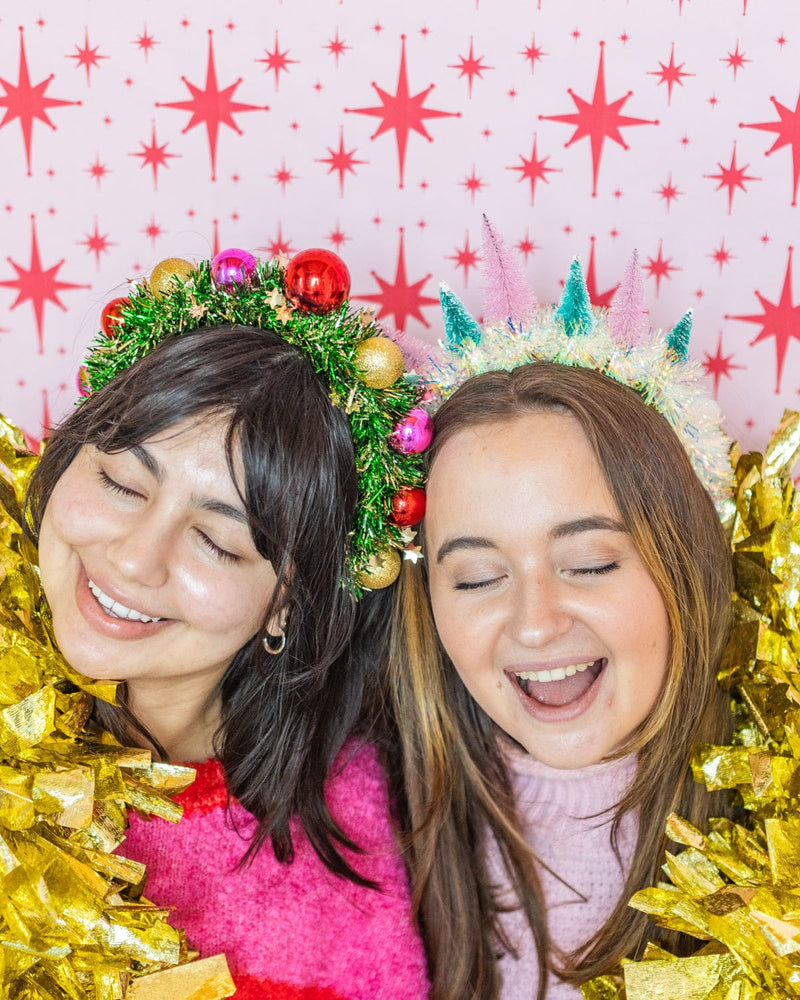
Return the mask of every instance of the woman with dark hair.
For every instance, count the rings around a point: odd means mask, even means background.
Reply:
[[[122,854],[147,866],[146,897],[172,909],[172,918],[202,955],[225,952],[241,997],[420,998],[428,993],[423,953],[412,924],[403,864],[396,847],[384,780],[362,711],[386,625],[385,599],[376,593],[354,600],[365,584],[373,587],[367,557],[395,540],[397,530],[359,489],[365,441],[385,472],[414,481],[414,465],[383,441],[415,396],[401,387],[376,390],[360,381],[356,347],[372,331],[342,306],[327,320],[293,308],[281,294],[281,269],[271,264],[250,287],[215,287],[204,264],[157,295],[145,287],[131,296],[112,335],[93,351],[95,389],[51,435],[27,491],[27,508],[57,646],[72,668],[89,678],[117,681],[116,704],[95,700],[92,719],[124,745],[146,747],[162,760],[192,764],[198,778],[180,797],[185,817],[176,825],[132,815]],[[350,376],[349,399],[373,424],[359,428],[332,398]],[[186,297],[204,302],[212,324],[193,330]],[[214,308],[219,302],[258,326],[213,322]],[[380,530],[359,550],[359,524],[369,515]],[[351,357],[337,359],[333,337],[343,338]],[[136,345],[140,327],[160,344]],[[143,355],[116,364],[127,349]]]
[[[412,886],[430,959],[433,998],[578,998],[579,984],[610,971],[652,939],[677,949],[698,945],[661,931],[627,903],[634,892],[657,882],[666,844],[665,819],[674,811],[698,826],[726,808],[692,780],[688,759],[697,743],[722,741],[731,724],[729,707],[716,679],[730,624],[732,574],[729,548],[708,486],[724,504],[726,447],[703,398],[687,394],[683,364],[673,339],[624,348],[573,281],[558,311],[542,306],[528,326],[466,327],[461,307],[458,332],[449,327],[449,352],[431,377],[436,432],[428,457],[427,506],[423,534],[424,562],[403,566],[388,683],[402,751],[395,767],[404,777]],[[680,423],[671,425],[670,393],[681,391]]]

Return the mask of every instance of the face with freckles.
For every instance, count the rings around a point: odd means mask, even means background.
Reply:
[[[271,564],[255,550],[245,511],[229,471],[225,449],[226,423],[217,417],[181,422],[129,449],[109,455],[88,444],[82,448],[56,484],[45,509],[39,537],[41,580],[53,614],[54,631],[61,651],[74,668],[92,678],[107,678],[142,685],[186,684],[200,692],[211,692],[238,650],[260,631],[276,580]]]
[[[556,768],[576,768],[594,764],[625,743],[655,707],[667,674],[670,646],[669,624],[663,600],[623,523],[595,455],[578,421],[569,413],[545,411],[459,430],[440,448],[429,475],[425,524],[426,554],[432,606],[441,641],[465,685],[484,712],[538,760]]]

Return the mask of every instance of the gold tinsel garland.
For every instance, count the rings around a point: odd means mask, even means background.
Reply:
[[[630,904],[648,914],[655,923],[699,938],[697,954],[680,959],[651,944],[640,962],[625,962],[619,975],[604,976],[582,987],[586,1000],[765,1000],[800,997],[800,627],[800,498],[789,477],[800,452],[800,414],[787,411],[763,458],[758,454],[735,455],[736,509],[731,538],[735,577],[734,628],[720,674],[720,681],[732,694],[737,728],[731,746],[701,746],[691,760],[695,778],[710,790],[729,789],[737,791],[748,814],[745,826],[725,819],[712,819],[705,834],[674,815],[667,820],[668,836],[686,849],[676,855],[668,854],[663,870],[668,881],[636,893]]]
[[[182,810],[169,797],[191,783],[192,769],[153,762],[148,751],[124,747],[90,720],[93,698],[114,702],[115,684],[91,681],[74,672],[54,647],[48,609],[39,583],[35,549],[21,532],[23,496],[36,461],[18,430],[0,418],[0,985],[0,995],[11,1000],[119,1000],[137,995],[211,1000],[232,995],[233,986],[222,958],[193,962],[182,933],[167,922],[168,911],[156,907],[141,896],[145,867],[113,853],[124,838],[127,806],[177,822]]]

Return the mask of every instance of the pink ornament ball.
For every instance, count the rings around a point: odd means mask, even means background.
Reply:
[[[415,454],[423,452],[430,444],[433,437],[433,421],[430,415],[423,409],[418,407],[411,410],[396,426],[389,440],[392,447],[397,451],[403,454]]]
[[[255,257],[247,251],[237,248],[229,248],[219,252],[211,261],[211,273],[214,283],[219,287],[230,290],[237,286],[245,285],[251,280],[256,271],[257,262]]]
[[[292,258],[286,269],[284,277],[284,294],[296,307],[318,315],[324,314],[340,307],[348,297],[350,289],[350,274],[344,262],[337,254],[322,248],[314,248],[301,251]]]

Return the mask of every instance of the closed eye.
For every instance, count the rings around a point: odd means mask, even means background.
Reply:
[[[218,558],[223,562],[230,563],[237,563],[241,561],[241,557],[224,549],[219,546],[207,535],[201,529],[196,529],[199,537],[203,545]]]
[[[111,478],[104,470],[100,469],[98,473],[100,481],[104,487],[113,492],[126,497],[142,497],[142,494],[119,483]]]
[[[584,576],[599,576],[608,574],[619,568],[619,563],[615,561],[601,566],[585,567],[570,570],[571,575]]]
[[[484,580],[476,581],[466,581],[460,582],[454,585],[454,589],[460,591],[470,591],[488,588],[505,578],[501,576]]]

